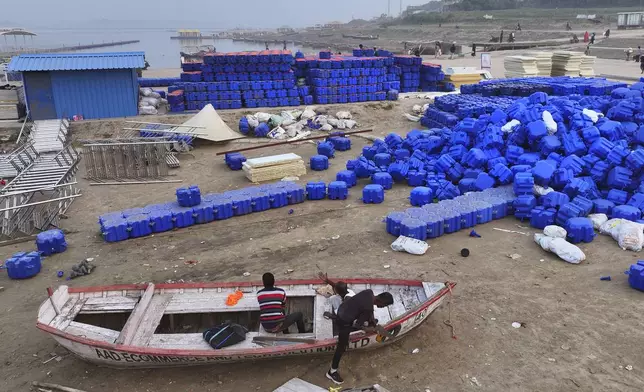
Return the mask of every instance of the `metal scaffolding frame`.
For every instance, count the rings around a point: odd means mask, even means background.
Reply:
[[[157,180],[169,175],[168,155],[174,142],[165,138],[149,138],[135,137],[133,138],[99,139],[83,141],[83,151],[87,178],[93,181],[112,180],[116,181],[137,180],[143,181],[148,180]]]

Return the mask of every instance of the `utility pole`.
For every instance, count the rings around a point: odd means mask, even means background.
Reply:
[[[400,4],[399,17],[402,17],[402,0],[400,0]]]
[[[387,16],[390,17],[391,15],[391,0],[388,0],[388,9]]]

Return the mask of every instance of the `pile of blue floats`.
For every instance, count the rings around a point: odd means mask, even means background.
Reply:
[[[549,95],[567,96],[576,94],[581,95],[589,95],[596,96],[609,95],[614,89],[628,86],[625,83],[610,81],[604,78],[592,77],[588,78],[562,76],[558,77],[540,77],[485,80],[477,84],[469,85],[461,85],[461,94],[480,94],[483,96],[519,96],[526,97],[536,92],[543,92]]]
[[[422,240],[439,237],[444,234],[453,233],[460,230],[474,227],[475,225],[487,223],[494,220],[503,218],[513,212],[513,202],[515,197],[510,186],[487,189],[481,192],[475,192],[455,197],[454,199],[441,201],[437,203],[426,204],[421,207],[412,207],[405,210],[391,213],[386,217],[386,229],[389,234],[396,236],[401,235]]]
[[[139,87],[165,87],[173,85],[181,81],[181,77],[161,78],[146,78],[140,77],[138,79]]]
[[[510,210],[518,218],[529,222],[533,227],[542,228],[553,223],[569,230],[568,240],[574,243],[592,241],[595,236],[588,215],[592,213],[604,213],[610,218],[621,218],[643,223],[644,199],[644,81],[628,87],[619,87],[610,91],[610,95],[585,95],[551,96],[538,91],[527,97],[512,97],[512,103],[503,108],[493,105],[490,98],[471,96],[449,96],[454,110],[478,99],[491,104],[483,110],[454,122],[452,126],[410,131],[405,138],[394,133],[365,147],[360,157],[347,162],[347,169],[354,172],[357,178],[370,178],[372,183],[386,184],[386,179],[411,186],[430,188],[432,197],[440,201],[438,211],[446,211],[441,202],[472,192],[483,192],[494,187],[512,184],[512,206]],[[417,229],[404,229],[414,237],[421,238],[417,222],[413,222]],[[456,217],[456,210],[453,216],[442,216],[445,225],[452,231],[454,225],[445,221]],[[579,78],[579,85],[588,85],[588,79]],[[433,208],[434,204],[425,204],[422,209]],[[568,78],[569,85],[577,79]]]
[[[181,206],[178,201],[162,204],[155,204],[106,214],[99,216],[99,223],[102,235],[106,242],[116,242],[167,231],[234,217],[299,203],[305,200],[305,188],[293,182],[278,182],[275,183],[229,191],[223,193],[199,194],[200,202],[194,206],[197,190],[188,188],[176,192],[182,204],[192,206]]]

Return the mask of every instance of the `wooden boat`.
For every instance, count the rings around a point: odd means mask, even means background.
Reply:
[[[265,332],[259,324],[259,307],[255,296],[262,284],[249,282],[231,283],[199,283],[124,285],[80,288],[61,286],[56,290],[48,289],[49,297],[39,308],[37,327],[48,333],[60,344],[84,360],[105,366],[142,368],[199,365],[261,359],[334,353],[336,343],[333,322],[323,317],[323,312],[331,310],[327,298],[315,290],[324,285],[318,280],[294,280],[277,282],[287,293],[287,312],[302,311],[311,334],[291,333],[287,335]],[[352,333],[349,350],[378,348],[397,340],[422,323],[441,305],[455,284],[451,283],[432,283],[410,280],[368,279],[347,279],[348,285],[356,292],[369,288],[376,294],[388,290],[395,298],[394,304],[386,308],[375,308],[375,316],[389,333],[390,337],[359,331]],[[247,326],[249,330],[245,341],[216,351],[202,338],[202,331],[227,320]],[[234,307],[225,305],[228,295],[238,290],[243,292],[243,296]]]
[[[375,40],[379,39],[379,35],[374,36],[372,35],[366,36],[354,35],[342,34],[343,38],[355,39],[364,40]]]

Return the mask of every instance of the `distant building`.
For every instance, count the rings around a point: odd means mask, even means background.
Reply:
[[[338,21],[334,21],[328,23],[323,26],[325,29],[331,29],[340,28],[345,24],[343,23]]]
[[[279,33],[282,34],[286,34],[295,32],[296,31],[292,28],[287,26],[283,26],[277,29],[278,34]]]
[[[25,54],[13,57],[8,67],[9,72],[22,72],[27,108],[33,120],[55,119],[80,115],[88,119],[134,116],[138,114],[138,80],[136,70],[145,67],[144,52],[117,52],[115,53],[41,54]]]

